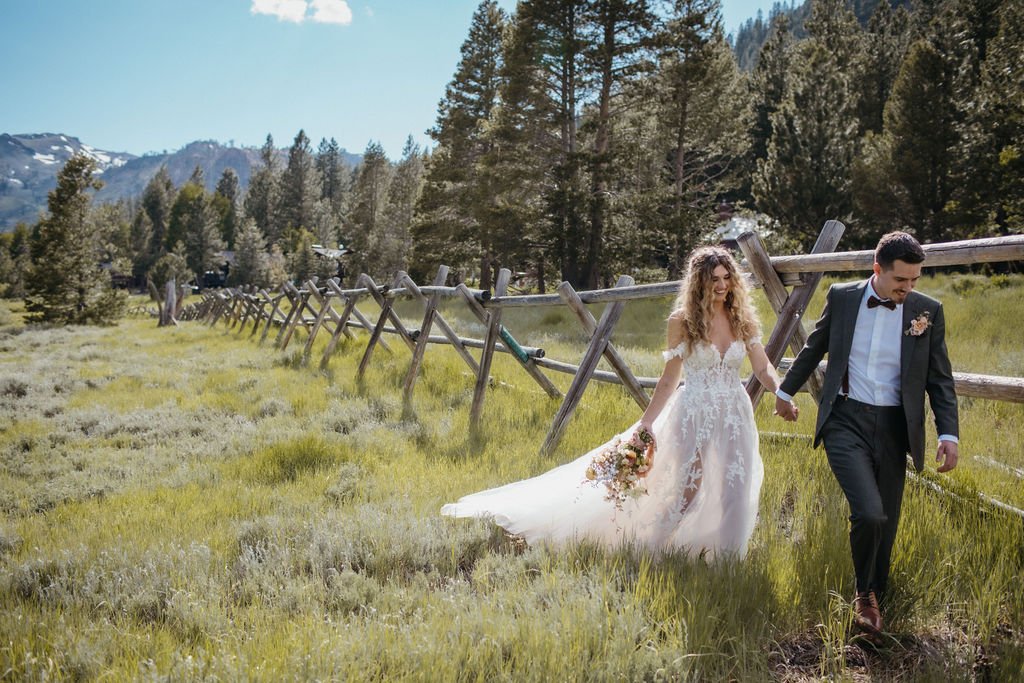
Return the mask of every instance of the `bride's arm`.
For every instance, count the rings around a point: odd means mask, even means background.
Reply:
[[[747,351],[754,374],[758,380],[765,388],[769,393],[774,394],[780,385],[780,380],[776,370],[767,357],[764,346],[759,342],[755,341],[747,344]]]
[[[650,402],[640,420],[640,426],[647,429],[653,437],[653,423],[663,409],[669,398],[678,386],[682,375],[683,365],[683,360],[677,353],[667,359],[662,373],[656,386]],[[680,321],[675,317],[670,317],[668,327],[668,348],[672,353],[682,341],[682,336],[680,330]]]

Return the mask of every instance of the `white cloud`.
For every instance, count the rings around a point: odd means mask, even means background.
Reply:
[[[350,25],[353,17],[351,9],[346,0],[252,0],[251,13],[275,16],[280,20],[301,23],[308,19],[318,23],[324,23],[344,25]],[[308,14],[311,9],[313,14]]]
[[[348,4],[345,0],[311,0],[311,7],[314,11],[312,19],[317,22],[324,23],[330,23],[342,25],[347,25],[351,24],[353,16],[350,8]]]
[[[265,14],[277,17],[279,20],[300,23],[305,19],[307,8],[307,4],[306,0],[252,0],[251,11],[252,14]]]

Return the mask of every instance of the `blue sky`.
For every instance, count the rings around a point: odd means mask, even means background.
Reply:
[[[198,138],[259,147],[269,132],[279,147],[288,146],[301,127],[317,146],[320,139],[334,137],[348,152],[361,153],[371,139],[380,142],[389,156],[397,158],[409,133],[422,147],[431,144],[425,132],[435,122],[437,103],[455,70],[477,0],[0,0],[0,133],[68,133],[97,148],[136,154],[177,149]],[[725,29],[731,32],[760,9],[767,13],[772,0],[723,0]],[[498,0],[510,12],[515,0]]]

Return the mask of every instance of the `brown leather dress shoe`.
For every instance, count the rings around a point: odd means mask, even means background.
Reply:
[[[879,634],[882,630],[882,620],[877,599],[874,591],[861,592],[857,594],[854,600],[854,609],[855,613],[854,622],[857,627],[871,634]]]

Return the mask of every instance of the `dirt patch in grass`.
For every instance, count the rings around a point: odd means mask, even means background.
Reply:
[[[1024,634],[1014,632],[1009,627],[1000,627],[991,643],[983,643],[973,640],[964,632],[953,629],[939,629],[913,634],[890,634],[883,645],[876,647],[856,637],[847,643],[833,661],[828,661],[821,639],[812,630],[791,635],[775,643],[769,655],[769,664],[776,680],[790,683],[828,679],[859,681],[881,681],[961,680],[982,681],[1008,680],[1005,675],[1017,667],[1016,663],[1024,652]]]

